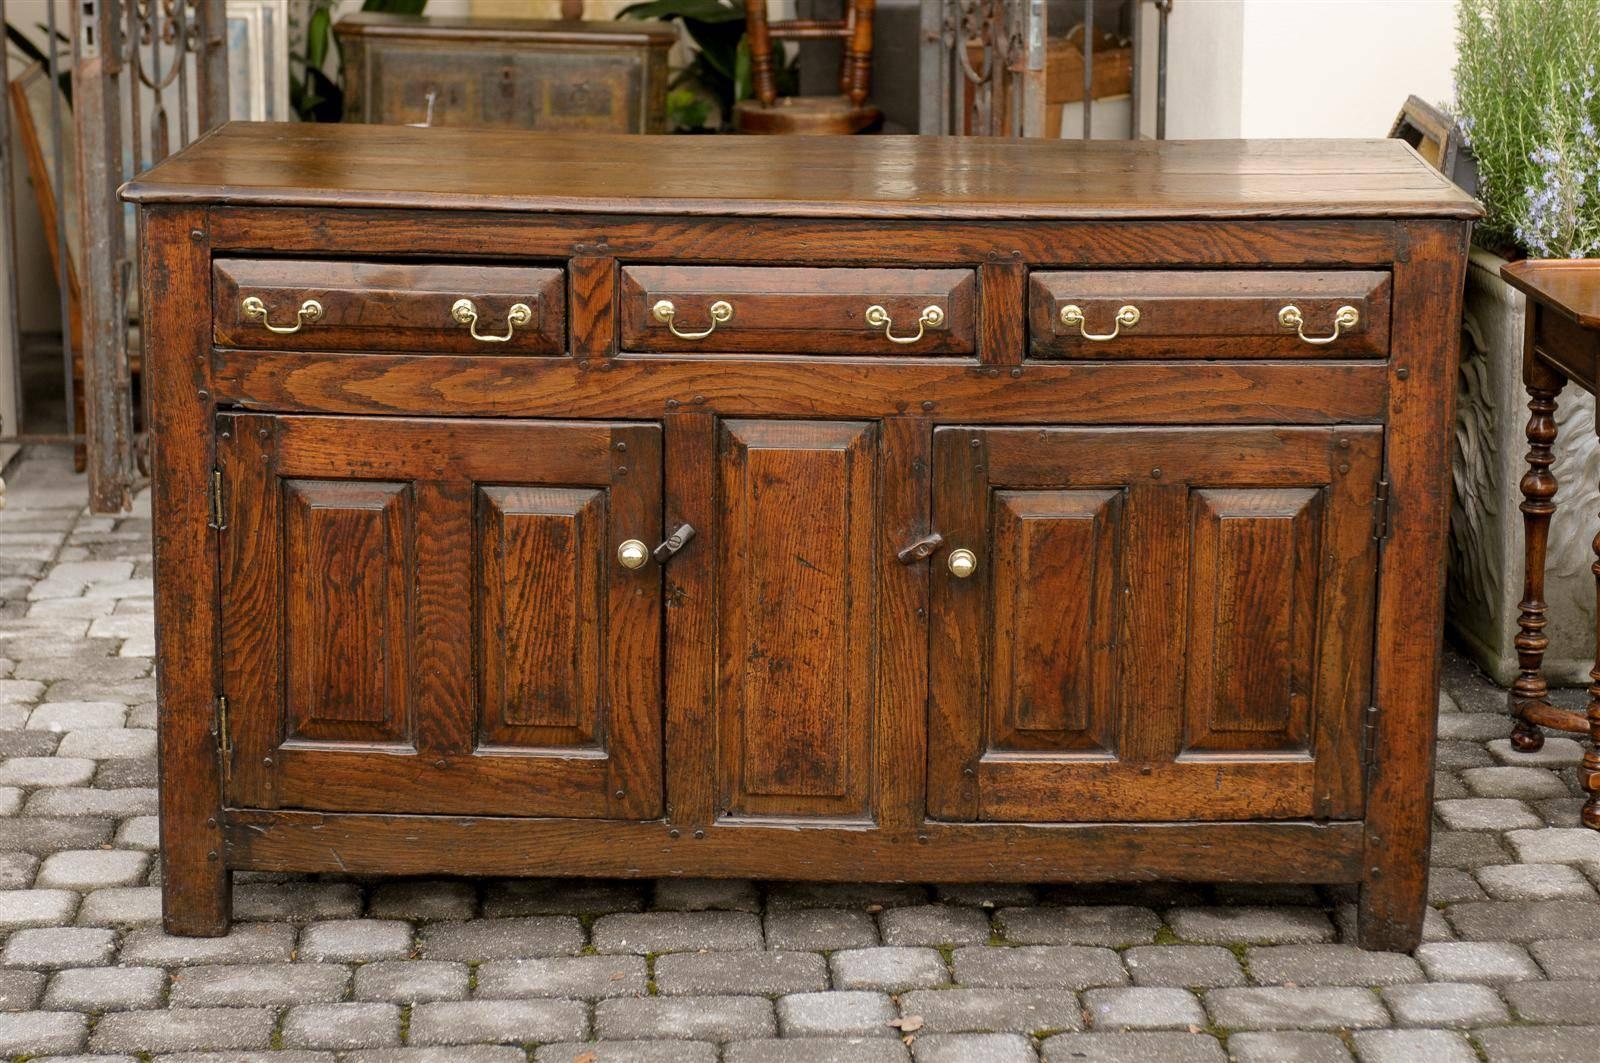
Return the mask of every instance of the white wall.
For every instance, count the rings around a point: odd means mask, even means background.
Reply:
[[[1170,15],[1168,136],[1174,138],[1243,137],[1368,137],[1385,135],[1406,97],[1413,93],[1433,103],[1449,102],[1453,95],[1455,0],[1179,0]]]

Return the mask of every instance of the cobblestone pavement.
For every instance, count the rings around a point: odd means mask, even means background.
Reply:
[[[148,516],[96,517],[81,511],[85,489],[62,455],[32,456],[14,475],[0,529],[0,1059],[279,1061],[283,1063],[681,1063],[960,1063],[1392,1061],[1592,1061],[1600,1058],[1600,835],[1577,827],[1576,742],[1553,736],[1537,757],[1508,755],[1502,694],[1449,656],[1438,759],[1436,836],[1427,941],[1413,956],[1359,952],[1350,940],[1349,893],[1305,888],[1100,888],[819,886],[696,881],[624,882],[371,880],[238,874],[235,931],[222,940],[167,938],[159,927]]]

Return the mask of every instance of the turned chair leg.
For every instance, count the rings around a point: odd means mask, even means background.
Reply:
[[[1528,470],[1520,480],[1525,533],[1525,578],[1515,643],[1519,661],[1519,673],[1508,696],[1513,723],[1510,741],[1513,748],[1525,752],[1539,751],[1544,741],[1542,732],[1528,717],[1528,709],[1549,704],[1547,683],[1541,666],[1549,641],[1545,631],[1547,624],[1547,605],[1544,596],[1547,539],[1550,521],[1555,509],[1556,480],[1551,471],[1557,428],[1555,418],[1556,400],[1564,383],[1559,377],[1528,386],[1530,417],[1526,427]],[[1597,710],[1591,706],[1591,720]]]

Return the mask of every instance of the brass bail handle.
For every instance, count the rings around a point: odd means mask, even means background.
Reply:
[[[259,321],[268,331],[277,334],[292,334],[298,332],[305,324],[317,322],[323,316],[324,310],[322,305],[317,299],[305,299],[297,310],[295,324],[287,326],[275,326],[268,320],[268,308],[258,296],[248,296],[242,300],[241,309],[246,319]]]
[[[1285,306],[1279,311],[1278,320],[1282,328],[1295,330],[1300,340],[1310,345],[1323,345],[1330,344],[1339,338],[1342,330],[1355,327],[1361,321],[1359,312],[1354,306],[1346,305],[1340,306],[1335,313],[1332,333],[1325,336],[1308,336],[1304,330],[1304,319],[1300,310],[1293,303]]]
[[[654,320],[666,324],[672,335],[685,340],[696,340],[705,338],[711,335],[719,325],[731,320],[734,314],[734,307],[727,300],[718,300],[710,304],[708,311],[710,319],[710,325],[702,331],[694,332],[680,331],[675,322],[676,307],[671,300],[663,299],[658,301],[652,306],[651,313]]]
[[[527,325],[533,318],[532,310],[526,303],[520,302],[515,303],[509,308],[507,316],[507,332],[503,335],[484,334],[478,331],[478,310],[471,299],[461,297],[451,306],[451,316],[456,323],[468,326],[471,335],[475,340],[488,343],[503,343],[512,340],[516,327]]]
[[[1131,329],[1138,325],[1141,317],[1141,311],[1134,305],[1124,305],[1119,308],[1114,320],[1114,326],[1111,332],[1100,334],[1087,332],[1085,315],[1081,308],[1074,304],[1068,304],[1060,310],[1059,319],[1062,325],[1069,327],[1077,327],[1084,339],[1097,342],[1103,342],[1115,339],[1123,328]]]
[[[916,332],[908,336],[898,336],[894,334],[891,316],[883,306],[874,303],[866,309],[864,317],[866,324],[875,328],[882,328],[884,337],[892,343],[901,344],[914,344],[923,338],[926,329],[937,329],[943,327],[946,319],[944,310],[939,305],[929,305],[922,310],[918,319]]]

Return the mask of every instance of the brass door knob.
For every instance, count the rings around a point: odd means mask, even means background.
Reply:
[[[977,567],[977,559],[975,554],[970,550],[962,548],[951,551],[947,558],[947,566],[952,575],[957,578],[964,579],[970,577],[975,571]]]
[[[636,570],[644,565],[649,556],[649,551],[645,543],[637,539],[627,539],[618,546],[617,553],[618,563],[625,568],[631,570]]]

